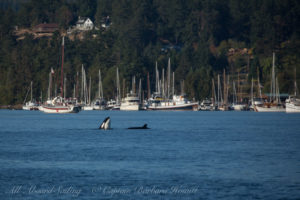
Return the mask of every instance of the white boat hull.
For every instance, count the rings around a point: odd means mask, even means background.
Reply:
[[[39,105],[37,103],[30,101],[28,102],[24,105],[22,107],[23,110],[40,110],[38,109]]]
[[[92,109],[97,110],[105,110],[105,106],[99,106],[97,105],[92,107],[94,108]]]
[[[122,105],[121,103],[120,110],[125,111],[136,111],[140,110],[140,106],[138,105]]]
[[[213,110],[213,107],[211,106],[202,106],[198,109],[201,111],[209,111]]]
[[[23,106],[22,109],[25,110],[31,110],[29,111],[35,110],[39,110],[38,106]]]
[[[281,106],[273,106],[267,107],[259,106],[255,106],[254,108],[256,112],[285,112],[285,108]]]
[[[245,105],[237,104],[238,105],[233,105],[233,109],[236,111],[241,111],[245,110],[246,106]]]
[[[80,110],[78,106],[41,106],[40,105],[39,110],[46,113],[63,113],[61,114],[66,113],[78,113]]]
[[[289,113],[300,113],[300,106],[296,105],[292,103],[286,103],[286,112]]]
[[[82,107],[82,110],[89,111],[94,110],[93,106],[86,106]]]
[[[150,110],[198,110],[198,103],[193,103],[177,105],[174,105],[170,103],[162,103],[162,105],[152,106],[151,105],[147,108]]]

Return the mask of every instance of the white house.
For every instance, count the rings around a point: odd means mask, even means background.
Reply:
[[[76,29],[79,30],[85,31],[88,30],[92,30],[94,28],[94,24],[93,23],[89,18],[85,17],[80,17],[79,15],[78,21],[76,23]]]

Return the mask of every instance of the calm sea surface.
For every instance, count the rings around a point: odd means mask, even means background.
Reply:
[[[57,199],[203,199],[268,199],[272,200],[281,199],[300,199],[300,114],[272,113],[238,112],[133,112],[107,111],[83,111],[77,114],[45,114],[38,111],[14,111],[0,110],[0,199],[32,199],[36,200]],[[106,116],[111,116],[113,129],[105,131],[97,129]],[[151,129],[145,130],[131,130],[125,129],[131,126],[142,126],[146,122]]]

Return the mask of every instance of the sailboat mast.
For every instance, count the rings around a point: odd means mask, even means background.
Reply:
[[[85,91],[85,96],[84,94],[85,98],[85,104],[89,103],[88,102],[88,91],[87,82],[86,73],[85,71],[84,77],[85,83],[84,81]]]
[[[162,95],[164,99],[165,97],[165,85],[164,72],[164,67],[162,70],[162,85],[161,83],[162,87]]]
[[[82,70],[81,85],[81,101],[83,101],[84,97],[84,68],[82,63]]]
[[[117,67],[116,75],[117,77],[116,76],[117,80],[117,94],[116,103],[119,104],[120,102],[120,88],[119,75],[119,71]]]
[[[122,97],[120,98],[125,98],[125,89],[126,83],[125,85],[125,80],[123,77],[122,88]]]
[[[226,99],[228,105],[229,90],[229,85],[230,75],[228,75],[227,78],[227,82],[226,87],[227,85],[226,90],[226,97],[227,101]]]
[[[228,105],[227,104],[227,93],[226,78],[225,70],[224,68],[223,75],[224,89],[224,106]]]
[[[157,61],[156,63],[156,71],[157,85],[157,93],[161,95],[161,85],[162,85],[161,81],[159,77],[159,72],[157,68]]]
[[[237,98],[236,104],[238,100],[239,102],[240,100],[241,89],[240,84],[240,75],[238,71],[238,78],[237,87],[236,100]]]
[[[254,96],[253,93],[253,89],[254,83],[253,78],[252,76],[251,87],[251,104],[253,105]]]
[[[78,85],[79,74],[77,70],[76,79],[76,89],[74,98],[79,98],[78,97],[78,87],[79,83]],[[79,99],[77,99],[77,100],[78,100]]]
[[[157,66],[157,60],[156,62],[155,72],[156,74],[156,78],[155,91],[157,94],[159,91],[159,74]]]
[[[77,98],[76,97],[76,84],[74,84],[73,93],[73,99]]]
[[[101,73],[99,68],[99,76],[98,89],[98,97],[101,98],[100,84],[101,78]]]
[[[170,57],[168,61],[167,77],[167,97],[169,100],[170,96],[170,75],[171,71],[170,73],[171,68]]]
[[[52,99],[51,98],[51,92],[52,78],[52,72],[50,72],[49,75],[49,80],[48,93],[48,100]]]
[[[223,105],[223,101],[222,92],[221,83],[220,76],[218,73],[218,106]]]
[[[175,94],[175,75],[173,71],[173,75],[172,73],[173,77],[172,86],[172,96],[176,95]]]
[[[280,104],[281,103],[280,98],[280,93],[278,81],[278,77],[276,77],[276,102]]]
[[[55,81],[54,90],[54,95],[56,98],[57,94],[57,83]]]
[[[62,39],[62,53],[61,68],[61,97],[63,97],[63,72],[64,58],[64,36]]]
[[[90,75],[89,86],[89,102],[88,100],[90,106],[91,104],[91,77]]]
[[[149,72],[147,72],[147,99],[150,99],[151,94],[150,87],[150,81]]]
[[[136,91],[136,81],[135,76],[133,76],[132,81],[132,91],[135,95]]]
[[[275,100],[276,96],[276,87],[275,72],[275,52],[273,52],[273,56],[272,69],[272,73],[271,88],[271,100]]]
[[[297,95],[297,87],[296,74],[296,68],[294,68],[294,91],[295,89],[294,94],[295,98]]]
[[[218,108],[220,105],[219,101],[220,103],[220,77],[218,73]]]
[[[215,106],[215,100],[216,94],[215,89],[214,78],[212,78],[212,105]]]
[[[258,84],[258,90],[260,99],[262,99],[262,96],[260,84],[259,72],[259,68],[257,68],[257,72]]]
[[[98,87],[99,91],[98,90],[99,94],[99,98],[102,99],[103,99],[103,92],[102,83],[101,72],[99,68],[99,89]]]
[[[64,93],[64,98],[66,98],[66,85],[67,79],[66,81],[66,76],[64,76],[64,91],[63,95]]]
[[[138,95],[140,103],[141,103],[142,97],[141,92],[142,94],[141,90],[142,92],[142,88],[141,79],[139,79],[139,88]]]
[[[83,89],[82,87],[83,91],[83,94],[84,104],[87,104],[87,88],[86,77],[85,70],[83,67],[83,72],[82,75],[83,77],[82,81],[83,79],[82,85],[83,83]]]
[[[32,101],[32,90],[33,82],[31,80],[31,103]]]
[[[236,104],[237,102],[237,97],[236,90],[235,83],[233,80],[233,103]]]

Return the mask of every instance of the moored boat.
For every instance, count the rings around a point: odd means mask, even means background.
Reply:
[[[202,101],[199,107],[199,110],[204,111],[209,111],[213,110],[213,106],[214,107],[211,100],[210,99],[206,99]]]
[[[40,110],[38,109],[39,105],[34,99],[33,101],[32,88],[33,83],[31,80],[31,88],[30,86],[31,93],[31,97],[30,101],[29,101],[25,103],[29,90],[28,91],[26,97],[24,101],[24,105],[22,107],[23,110]]]
[[[271,90],[269,98],[269,102],[265,102],[262,104],[258,105],[254,105],[254,110],[258,112],[284,112],[285,110],[285,108],[283,104],[281,103],[280,96],[278,81],[278,80],[275,74],[275,53],[273,53],[273,60],[271,78],[272,76],[271,83]]]
[[[105,110],[106,108],[106,102],[103,96],[103,89],[102,85],[101,72],[99,68],[99,80],[98,85],[99,83],[98,88],[98,98],[95,99],[92,104],[94,110]]]
[[[132,92],[128,93],[126,97],[122,99],[120,107],[120,110],[129,111],[137,111],[141,109],[140,100],[138,96],[136,94],[131,91]]]
[[[238,111],[242,111],[246,110],[246,105],[241,103],[235,103],[237,104],[232,104],[232,106],[233,110]]]
[[[63,98],[59,97],[55,97],[51,102],[51,104],[47,104],[39,106],[39,110],[46,113],[78,113],[80,111],[80,107],[72,104],[68,104],[64,102]]]
[[[22,109],[25,110],[39,110],[39,104],[34,101],[28,101],[30,102],[26,102],[26,104],[22,106]]]
[[[173,99],[169,100],[165,100],[160,98],[154,98],[149,100],[148,107],[149,110],[198,110],[198,102],[193,102],[188,100],[182,95],[173,95]]]
[[[294,97],[289,97],[286,101],[286,112],[289,113],[300,113],[300,99],[298,99]]]
[[[295,67],[294,77],[295,75],[294,80],[294,96],[289,96],[288,100],[287,98],[286,101],[286,112],[289,113],[300,113],[300,99],[298,95],[297,96],[298,91],[296,77],[296,69]]]
[[[284,109],[283,105],[275,103],[276,104],[268,103],[264,103],[263,106],[255,106],[254,109],[256,112],[283,112],[285,111],[285,107]]]
[[[52,80],[51,75],[52,71],[50,74],[48,97],[48,98],[47,102],[43,105],[39,106],[39,110],[46,113],[77,113],[80,111],[80,107],[76,105],[71,102],[67,102],[64,97],[64,88],[63,74],[64,54],[64,36],[62,39],[62,55],[61,74],[61,79],[60,96],[55,97],[53,100],[52,100],[50,96],[51,80]]]

